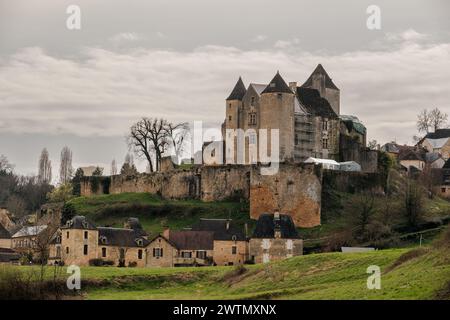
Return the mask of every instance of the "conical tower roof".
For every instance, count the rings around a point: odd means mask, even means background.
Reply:
[[[266,87],[262,93],[262,94],[267,93],[293,93],[292,91],[278,72],[277,73],[274,77],[270,82],[268,86]]]
[[[325,76],[325,87],[328,88],[332,89],[339,90],[327,73],[321,64],[318,64],[317,66],[310,76],[302,86],[303,87],[311,87],[312,85],[312,81],[313,75],[315,75],[319,74]]]
[[[242,100],[246,92],[246,89],[241,77],[240,76],[237,82],[229,96],[226,100]]]

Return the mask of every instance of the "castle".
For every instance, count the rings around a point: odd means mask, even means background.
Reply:
[[[232,157],[225,159],[225,163],[243,163],[247,164],[260,162],[258,149],[261,145],[259,134],[260,129],[279,130],[279,155],[280,161],[291,161],[300,162],[310,157],[330,159],[338,161],[355,161],[359,163],[364,162],[359,153],[363,152],[366,145],[366,129],[357,117],[340,115],[340,90],[334,83],[320,63],[306,81],[300,86],[295,82],[286,83],[278,71],[269,84],[260,84],[252,83],[246,88],[241,77],[237,82],[226,100],[226,118],[222,125],[222,135],[225,139],[225,153]],[[237,157],[238,137],[233,137],[234,131],[240,129],[245,132],[245,148],[244,161],[239,162]],[[349,147],[355,151],[349,152],[348,141],[356,145]],[[270,150],[271,141],[269,133],[267,139]],[[364,170],[366,166],[362,165],[364,172],[374,170]]]

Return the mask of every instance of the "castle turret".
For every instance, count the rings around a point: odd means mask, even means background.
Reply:
[[[226,112],[225,129],[235,129],[239,128],[239,112],[242,107],[242,100],[246,92],[246,89],[243,82],[240,76],[237,82],[232,91],[226,100]]]
[[[268,147],[271,151],[270,130],[273,129],[279,129],[279,149],[280,161],[293,158],[294,146],[294,126],[295,122],[294,117],[294,94],[279,73],[278,71],[277,73],[266,88],[261,92],[260,107],[261,129],[268,129]]]
[[[340,113],[340,91],[329,76],[321,64],[318,65],[310,76],[302,86],[302,87],[307,88],[311,88],[315,89],[319,92],[321,97],[327,99],[333,109],[338,116]]]

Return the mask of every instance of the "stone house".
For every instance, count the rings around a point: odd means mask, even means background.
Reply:
[[[442,168],[436,170],[440,171],[439,177],[434,189],[437,194],[442,197],[448,199],[450,199],[450,159],[448,159]]]
[[[137,219],[130,218],[124,228],[97,227],[90,222],[83,216],[76,216],[59,229],[53,242],[50,247],[50,255],[49,264],[62,261],[65,265],[74,264],[81,266],[89,265],[92,260],[99,259],[117,266],[145,266],[146,257],[145,254],[145,249],[149,242]]]
[[[403,148],[405,149],[401,149],[398,155],[398,160],[400,165],[405,168],[409,173],[412,167],[415,172],[417,170],[422,171],[425,167],[425,153],[418,149],[412,148]]]
[[[201,219],[198,223],[192,226],[192,231],[206,231],[213,232],[213,263],[220,266],[244,264],[248,259],[248,245],[246,231],[240,228],[230,219]]]
[[[289,215],[281,214],[277,212],[273,214],[263,213],[258,220],[253,234],[249,242],[250,259],[256,263],[266,263],[291,257],[301,255],[303,254],[303,240],[300,239],[292,219]]]

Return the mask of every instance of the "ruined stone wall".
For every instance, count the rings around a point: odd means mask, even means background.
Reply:
[[[361,165],[361,170],[364,172],[376,172],[378,164],[378,154],[376,150],[371,150],[363,146],[356,137],[348,136],[341,134],[339,140],[340,150],[340,154],[339,159],[341,162],[348,161],[355,161]]]
[[[303,227],[311,227],[320,225],[321,221],[320,217],[321,209],[321,169],[313,165],[301,164],[280,164],[278,173],[274,175],[261,175],[259,167],[252,167],[250,182],[250,214],[251,218],[256,219],[263,213],[269,213],[277,211],[287,214],[291,216],[296,226]]]
[[[228,166],[206,166],[201,169],[200,181],[201,189],[201,200],[206,201],[212,201],[223,200],[233,198],[240,198],[249,199],[250,173],[250,166],[234,165],[230,165]]]

